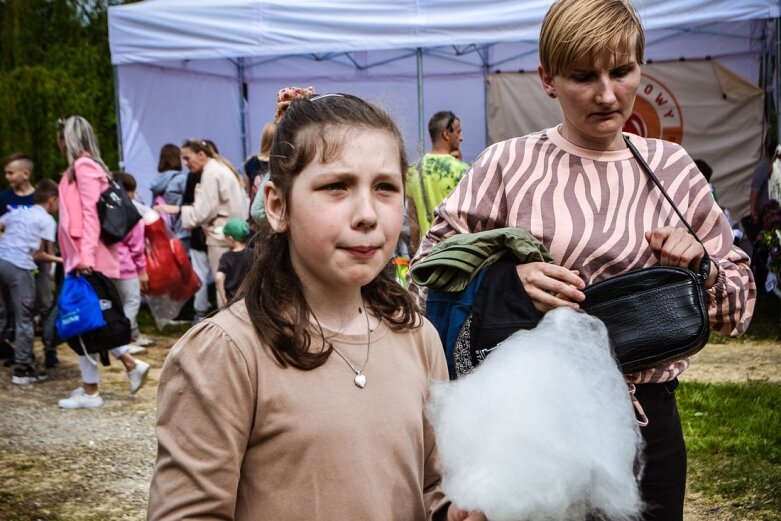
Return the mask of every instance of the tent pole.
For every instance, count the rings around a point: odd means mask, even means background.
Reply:
[[[112,67],[113,71],[114,89],[115,114],[117,134],[118,158],[118,165],[120,170],[124,170],[123,142],[122,135],[121,113],[120,108],[118,67],[114,65]]]
[[[488,123],[489,107],[489,99],[488,78],[489,68],[490,46],[488,46],[484,49],[485,55],[482,61],[483,63],[482,68],[484,96],[484,147],[489,147],[489,127]]]
[[[772,80],[775,98],[776,130],[777,128],[776,138],[777,142],[781,142],[781,118],[778,113],[781,109],[781,91],[779,88],[779,79],[781,75],[781,18],[776,18],[776,34],[775,65],[771,81]]]
[[[418,108],[418,157],[422,157],[425,152],[424,118],[424,109],[423,76],[423,55],[422,48],[418,47],[416,50],[417,72],[417,86]]]
[[[248,146],[247,139],[248,137],[246,112],[248,103],[245,97],[244,86],[245,88],[245,73],[244,58],[239,57],[237,61],[238,82],[239,94],[240,128],[241,135],[242,161],[248,156]]]

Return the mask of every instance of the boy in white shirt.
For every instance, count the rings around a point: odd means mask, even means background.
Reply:
[[[47,178],[36,185],[33,207],[16,209],[0,217],[0,284],[6,287],[11,300],[10,304],[0,295],[0,330],[4,329],[7,318],[7,305],[13,305],[15,320],[15,343],[13,384],[37,383],[46,380],[46,374],[34,367],[33,344],[34,333],[33,318],[36,293],[34,273],[37,267],[35,261],[61,262],[61,258],[54,256],[52,252],[56,234],[56,223],[51,215],[58,211],[58,185]],[[48,241],[49,251],[42,250],[42,241]]]

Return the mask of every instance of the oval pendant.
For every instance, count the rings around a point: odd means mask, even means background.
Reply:
[[[355,377],[354,379],[355,385],[359,387],[360,388],[364,388],[366,384],[366,377],[362,373],[358,373]]]

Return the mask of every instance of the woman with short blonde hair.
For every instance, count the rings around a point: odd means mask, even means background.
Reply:
[[[637,13],[629,0],[558,0],[549,10],[541,26],[539,75],[546,95],[559,101],[565,120],[558,126],[490,146],[437,211],[438,215],[412,263],[413,268],[438,243],[454,234],[510,227],[528,230],[551,252],[557,264],[527,263],[516,267],[522,285],[538,311],[543,312],[562,306],[579,308],[585,286],[633,270],[654,265],[682,266],[697,271],[707,251],[712,263],[706,283],[711,329],[723,335],[737,336],[746,331],[753,313],[756,290],[747,255],[732,245],[732,230],[693,161],[679,144],[624,133],[622,128],[632,113],[641,77],[644,35]],[[646,509],[643,521],[682,521],[686,476],[686,451],[674,394],[678,376],[690,366],[688,358],[624,376],[648,422],[641,430],[645,443],[645,468],[639,484]],[[693,237],[632,154],[627,140],[639,151],[703,243]]]

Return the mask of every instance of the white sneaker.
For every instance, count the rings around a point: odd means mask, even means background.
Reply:
[[[147,337],[144,335],[139,335],[135,340],[134,344],[141,347],[146,347],[154,344],[155,342],[151,338]]]
[[[136,360],[136,365],[134,369],[127,372],[131,393],[136,393],[144,383],[150,367],[149,364],[140,360]]]
[[[84,388],[79,387],[72,392],[69,398],[59,400],[58,404],[60,408],[68,409],[91,408],[99,407],[103,405],[103,399],[99,394],[93,395],[86,394],[83,389]]]
[[[132,344],[129,344],[129,351],[128,349],[129,354],[133,355],[142,353],[147,352],[145,348],[137,344],[133,343],[130,343]]]

